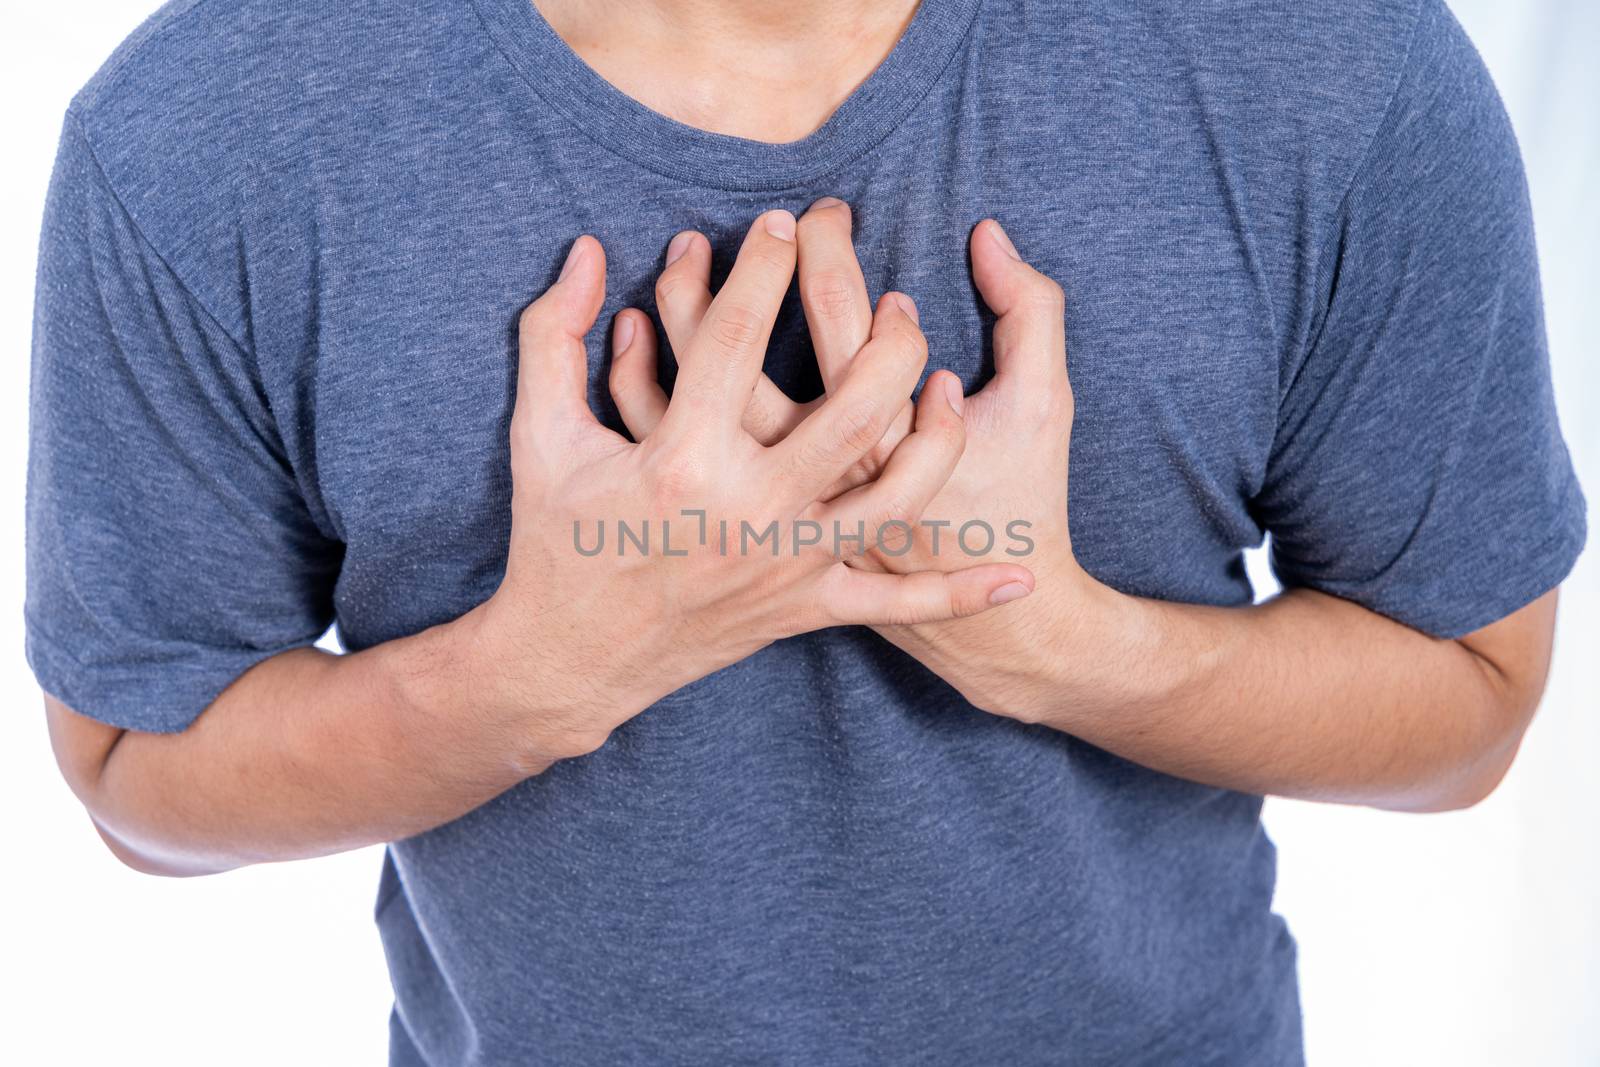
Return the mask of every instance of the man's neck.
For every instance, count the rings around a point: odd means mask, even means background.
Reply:
[[[775,143],[797,140],[816,130],[890,53],[916,10],[915,0],[539,0],[538,10],[573,50],[613,86],[661,114],[706,130]]]

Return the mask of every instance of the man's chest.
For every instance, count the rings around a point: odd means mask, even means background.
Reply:
[[[893,196],[880,173],[868,172],[826,190],[714,197],[699,189],[655,189],[653,195],[583,199],[595,184],[557,170],[532,191],[512,185],[480,190],[470,211],[446,202],[453,184],[442,175],[413,192],[405,219],[358,210],[329,213],[330,237],[320,254],[313,350],[300,362],[294,421],[301,454],[313,457],[314,493],[347,551],[338,598],[347,636],[364,645],[453,616],[490,594],[498,581],[508,536],[510,480],[506,434],[516,379],[518,312],[552,282],[569,243],[581,232],[597,235],[608,253],[607,296],[589,340],[590,401],[604,422],[621,428],[606,387],[611,319],[625,306],[654,311],[654,286],[670,236],[687,227],[706,233],[714,248],[713,284],[726,272],[748,220],[772,205],[799,211],[824,192],[841,194],[855,208],[855,247],[872,297],[894,288],[915,297],[930,346],[929,370],[949,368],[973,391],[991,375],[990,315],[972,285],[966,247],[971,227],[989,214],[1002,219],[1025,257],[1067,289],[1068,366],[1077,405],[1071,473],[1072,536],[1083,563],[1107,582],[1150,595],[1222,602],[1244,594],[1237,552],[1260,538],[1247,510],[1274,433],[1279,357],[1260,288],[1220,209],[1155,247],[1137,208],[1104,211],[1108,194],[1090,184],[1050,193],[965,172]],[[764,369],[795,400],[809,399],[821,390],[803,312],[793,290],[777,319]],[[674,367],[664,337],[662,377],[670,389]],[[939,187],[965,190],[958,196],[935,195]]]

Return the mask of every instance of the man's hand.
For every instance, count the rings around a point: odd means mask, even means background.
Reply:
[[[848,567],[833,554],[833,532],[916,522],[957,464],[963,445],[962,417],[942,390],[926,393],[911,428],[864,483],[830,498],[828,494],[882,440],[923,370],[927,351],[908,298],[891,293],[866,322],[867,333],[830,396],[793,423],[780,441],[766,446],[740,425],[759,380],[768,337],[796,263],[795,220],[779,210],[756,221],[721,292],[680,290],[663,313],[684,367],[670,402],[656,389],[618,393],[637,444],[601,426],[587,405],[586,336],[604,299],[604,253],[596,240],[579,238],[557,283],[522,316],[518,397],[512,420],[513,519],[504,585],[479,611],[474,647],[494,705],[538,709],[527,721],[528,759],[539,761],[590,751],[623,721],[666,694],[784,637],[832,625],[926,623],[973,615],[1031,588],[1031,574],[1015,561],[966,561],[965,567],[907,568],[895,575]],[[643,364],[634,351],[654,350],[650,320],[631,308],[619,317],[616,332],[619,366]]]
[[[967,625],[930,623],[877,628],[883,636],[938,670],[975,705],[1005,715],[1021,709],[1010,667],[1018,662],[1017,650],[1058,631],[1061,618],[1049,614],[1092,594],[1095,583],[1077,564],[1072,551],[1068,518],[1069,451],[1073,412],[1063,325],[1064,295],[1059,285],[1024,262],[999,224],[989,219],[975,227],[969,242],[973,278],[980,296],[997,317],[993,334],[994,377],[963,403],[968,442],[955,471],[913,528],[909,544],[893,543],[859,562],[893,572],[964,567],[981,560],[1025,562],[1040,583],[1039,593],[1025,602]],[[868,298],[850,243],[850,215],[844,204],[833,204],[807,214],[801,237],[802,294],[812,293],[806,309],[824,382],[843,381],[860,346],[861,310]],[[1027,591],[999,590],[1000,599]]]
[[[652,423],[637,445],[601,427],[587,406],[585,335],[594,323],[604,296],[604,252],[591,237],[578,240],[560,280],[522,316],[518,393],[512,422],[513,516],[506,578],[490,600],[459,619],[346,656],[303,647],[272,656],[244,673],[182,733],[160,735],[119,730],[45,697],[60,768],[115,854],[140,870],[171,874],[203,873],[260,861],[299,858],[410,836],[453,820],[559,759],[591,751],[616,726],[660,697],[781,637],[839,623],[915,623],[983,612],[997,589],[1032,584],[1030,572],[1012,562],[899,576],[850,568],[829,554],[832,539],[794,551],[801,522],[820,532],[915,518],[948,478],[963,449],[962,419],[943,391],[929,392],[890,449],[879,445],[922,370],[927,350],[904,297],[882,300],[850,369],[827,400],[800,413],[771,448],[739,427],[758,381],[767,338],[795,267],[794,219],[774,211],[753,227],[725,286],[670,322],[674,344],[691,358],[673,399],[644,393]],[[650,320],[630,308],[616,322],[617,363],[625,369],[654,357]],[[760,536],[775,522],[777,540],[741,545],[745,523]],[[620,544],[620,522],[649,542]],[[602,523],[608,541],[590,556]]]
[[[1061,288],[1025,264],[997,223],[985,220],[971,235],[972,273],[980,294],[995,313],[995,378],[965,403],[968,443],[955,472],[924,510],[914,545],[904,554],[873,552],[852,564],[889,570],[967,565],[984,542],[977,526],[963,545],[960,526],[980,519],[997,533],[989,559],[1004,559],[1017,520],[1032,546],[1023,559],[1038,578],[1037,590],[1022,603],[975,618],[875,627],[986,711],[1065,731],[1152,768],[1226,788],[1413,810],[1439,810],[1475,803],[1493,789],[1509,766],[1541,696],[1550,656],[1556,595],[1553,591],[1505,619],[1455,641],[1435,639],[1353,604],[1308,589],[1292,589],[1261,605],[1237,609],[1175,604],[1120,594],[1081,570],[1072,553],[1067,510],[1068,456],[1072,418]],[[820,200],[799,222],[800,288],[826,389],[845,379],[866,335],[870,304],[850,240],[850,215],[842,202]],[[808,413],[769,382],[757,384],[744,425],[764,440],[777,441]],[[832,488],[835,493],[873,475],[908,426],[909,405],[893,419],[884,438]],[[690,284],[670,279],[663,274],[665,303]],[[948,388],[948,375],[931,375],[923,394]],[[697,277],[704,267],[685,258],[678,272]],[[616,369],[625,378],[643,373],[637,365]]]
[[[975,228],[970,241],[973,274],[979,293],[998,317],[994,330],[995,377],[971,397],[963,397],[958,378],[944,370],[930,376],[920,402],[942,395],[965,416],[966,446],[952,475],[909,526],[888,528],[851,566],[893,573],[956,570],[984,562],[1024,563],[1041,583],[1040,594],[1019,605],[969,620],[936,620],[877,628],[888,639],[937,668],[975,704],[1003,714],[1011,703],[1007,668],[1020,644],[1045,631],[1046,601],[1069,601],[1089,580],[1073,559],[1067,516],[1068,462],[1073,405],[1067,374],[1061,286],[1023,262],[1001,227],[990,219]],[[830,399],[850,377],[859,354],[866,351],[875,317],[851,240],[851,212],[843,202],[829,198],[812,206],[799,221],[800,290],[823,383]],[[674,324],[696,321],[706,302],[711,253],[703,237],[687,232],[675,238],[657,289],[658,306],[681,365],[691,370],[699,356]],[[651,430],[661,406],[652,350],[613,365],[613,391],[634,434]],[[823,401],[795,405],[763,374],[743,418],[748,432],[771,444],[780,441]],[[912,426],[914,405],[906,399],[881,438],[824,493],[835,494],[875,478]],[[970,675],[942,662],[945,651],[984,668]],[[1030,583],[995,590],[1000,602],[1028,595]]]

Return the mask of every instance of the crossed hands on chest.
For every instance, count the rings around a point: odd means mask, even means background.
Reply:
[[[615,727],[662,696],[784,637],[837,625],[868,625],[933,668],[982,707],[1004,712],[1006,661],[1045,629],[1040,615],[1088,580],[1073,560],[1067,524],[1067,467],[1072,414],[1059,286],[1027,265],[996,222],[980,223],[971,236],[971,272],[979,293],[994,312],[994,378],[970,398],[950,371],[935,371],[911,400],[929,357],[912,297],[886,292],[873,307],[852,245],[850,208],[829,198],[798,219],[776,210],[756,219],[721,290],[710,289],[711,248],[703,236],[687,231],[672,239],[656,289],[657,311],[680,369],[670,398],[657,381],[658,340],[650,317],[628,308],[615,318],[609,387],[632,441],[602,426],[588,406],[586,338],[605,298],[605,252],[588,236],[575,242],[558,281],[523,313],[518,391],[511,427],[513,514],[506,578],[480,613],[479,642],[519,654],[496,655],[497,693],[541,708],[529,740],[537,758],[561,758],[597,748]],[[771,331],[795,272],[826,394],[796,404],[761,372]],[[566,690],[553,700],[549,679]]]

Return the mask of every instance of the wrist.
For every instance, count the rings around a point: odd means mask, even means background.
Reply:
[[[550,639],[514,633],[493,598],[458,618],[417,635],[402,674],[403,700],[421,713],[446,721],[454,745],[479,744],[489,759],[506,765],[516,781],[538,773],[559,760],[585,755],[601,746],[620,717],[615,705],[585,672],[559,669],[552,664]]]
[[[1017,695],[1014,717],[1072,732],[1081,732],[1099,718],[1143,713],[1171,705],[1184,687],[1187,659],[1175,645],[1168,624],[1168,605],[1119,592],[1078,568],[1073,579],[1042,583],[1038,609],[1024,633],[1024,646],[1015,669],[1021,680],[1013,687]]]

